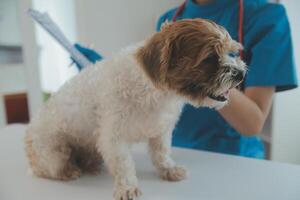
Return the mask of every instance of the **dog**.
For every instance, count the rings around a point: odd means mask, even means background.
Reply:
[[[36,176],[53,179],[68,180],[77,178],[83,173],[97,173],[103,161],[114,178],[114,199],[119,200],[135,199],[141,195],[136,175],[134,163],[130,153],[130,146],[137,142],[146,140],[152,161],[160,177],[165,180],[172,181],[179,181],[187,177],[187,172],[185,168],[175,163],[171,156],[171,133],[181,113],[183,106],[187,103],[197,107],[221,108],[228,103],[228,91],[238,85],[244,78],[246,71],[246,65],[237,54],[242,49],[242,45],[232,39],[225,29],[211,21],[200,19],[193,19],[164,24],[160,30],[139,44],[126,48],[110,59],[104,60],[93,66],[87,68],[62,86],[60,90],[51,97],[32,120],[27,129],[25,139],[26,150],[31,170]]]

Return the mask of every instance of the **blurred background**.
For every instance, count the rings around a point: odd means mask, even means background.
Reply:
[[[43,12],[47,12],[58,25],[71,42],[78,42],[83,45],[92,47],[104,57],[109,57],[123,47],[142,40],[147,36],[155,31],[156,22],[162,13],[172,7],[178,6],[183,0],[117,0],[111,1],[97,0],[0,0],[0,127],[15,123],[27,123],[30,119],[51,93],[55,92],[66,81],[79,72],[74,66],[69,67],[71,61],[68,53],[31,19],[26,12],[28,8],[33,8]],[[264,129],[261,134],[267,147],[269,159],[277,161],[300,164],[300,88],[290,91],[276,94],[272,110]],[[280,2],[286,7],[291,26],[296,60],[296,66],[300,66],[300,0],[281,0]],[[298,69],[298,77],[300,77],[300,70]]]

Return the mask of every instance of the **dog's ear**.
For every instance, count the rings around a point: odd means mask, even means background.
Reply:
[[[206,57],[209,52],[204,53],[204,50],[200,55],[199,52],[203,46],[202,37],[199,36],[195,30],[198,27],[192,27],[185,25],[190,22],[182,23],[183,22],[175,24],[176,23],[165,23],[159,32],[154,34],[151,38],[148,39],[144,45],[137,52],[136,56],[138,61],[141,65],[146,73],[152,81],[156,86],[169,86],[174,85],[174,79],[180,79],[183,77],[184,73],[188,73],[191,69],[199,63]]]
[[[152,37],[147,40],[144,46],[137,50],[136,57],[138,61],[148,76],[156,86],[161,86],[162,81],[164,78],[166,72],[163,70],[161,56],[161,51],[164,45],[164,40],[162,39],[162,35],[159,33],[155,33]]]
[[[138,61],[144,69],[146,73],[151,79],[155,85],[160,86],[167,87],[178,90],[178,88],[183,87],[185,81],[197,80],[201,83],[200,77],[204,78],[209,77],[202,74],[208,71],[216,70],[217,66],[209,67],[206,70],[206,65],[202,64],[210,55],[221,54],[225,51],[224,44],[228,37],[223,30],[219,30],[218,26],[212,22],[198,19],[199,20],[184,20],[173,23],[167,23],[161,28],[160,32],[154,34],[150,39],[146,40],[145,45],[138,50],[136,56]]]

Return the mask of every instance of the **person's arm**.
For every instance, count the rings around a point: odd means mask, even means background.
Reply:
[[[228,105],[219,110],[220,113],[228,123],[240,133],[247,136],[251,136],[260,133],[263,127],[265,121],[269,113],[272,103],[272,98],[275,91],[275,87],[250,87],[245,89],[245,92],[243,93],[236,89],[232,89],[230,92],[229,101]]]
[[[283,6],[279,4],[271,4],[267,3],[262,5],[257,4],[259,9],[248,9],[246,13],[244,27],[247,38],[244,45],[247,46],[247,53],[252,56],[247,57],[249,70],[245,80],[245,89],[244,93],[240,92],[236,89],[232,90],[230,95],[229,104],[219,111],[226,121],[239,132],[244,135],[250,136],[259,133],[263,127],[266,118],[272,104],[272,97],[275,91],[279,92],[297,87],[297,82],[293,54],[292,41],[289,23],[286,12]],[[264,87],[267,85],[271,87]]]

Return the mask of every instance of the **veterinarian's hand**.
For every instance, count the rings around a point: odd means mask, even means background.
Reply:
[[[250,136],[261,132],[265,121],[269,113],[272,103],[272,98],[275,91],[275,87],[251,87],[247,88],[242,92],[237,89],[231,89],[229,96],[230,101],[226,106],[219,110],[220,114],[224,117],[229,124],[242,134]]]
[[[103,57],[98,53],[95,50],[81,46],[80,44],[76,43],[74,46],[77,50],[81,52],[89,61],[95,64],[98,61],[102,60]],[[81,69],[82,71],[83,66],[80,66],[79,63],[78,63],[71,57],[72,60],[76,65],[80,72]]]

